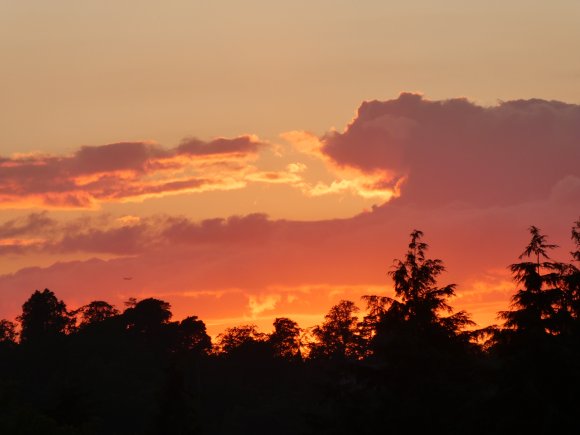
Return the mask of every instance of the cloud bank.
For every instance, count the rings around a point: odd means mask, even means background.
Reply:
[[[580,179],[580,105],[535,99],[504,102],[492,107],[483,107],[462,98],[442,101],[430,101],[417,94],[404,93],[394,100],[365,102],[360,107],[355,118],[342,133],[332,132],[321,138],[320,152],[339,166],[353,168],[368,173],[387,171],[395,178],[406,177],[401,197],[404,201],[431,206],[454,203],[482,206],[505,205],[533,200],[545,199],[559,189],[575,190]]]
[[[220,138],[209,142],[192,139],[185,140],[175,149],[165,149],[156,144],[145,142],[124,142],[98,146],[84,146],[70,156],[36,155],[18,155],[10,158],[0,157],[0,203],[2,208],[29,208],[35,206],[46,208],[96,208],[100,202],[139,200],[164,194],[213,190],[225,190],[244,186],[245,162],[256,158],[259,149],[267,145],[252,136],[244,136],[231,139]]]

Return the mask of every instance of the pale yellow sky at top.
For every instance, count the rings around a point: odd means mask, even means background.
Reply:
[[[0,5],[0,155],[31,151],[70,152],[85,144],[96,145],[127,140],[151,139],[172,148],[185,136],[207,138],[253,133],[273,142],[284,131],[300,129],[320,134],[333,126],[342,130],[362,100],[395,98],[401,90],[420,91],[431,99],[465,96],[484,105],[515,98],[541,98],[580,102],[580,1],[465,1],[261,1],[29,1],[1,0]]]

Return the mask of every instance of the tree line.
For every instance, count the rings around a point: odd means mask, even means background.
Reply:
[[[364,313],[353,301],[343,300],[330,309],[321,324],[305,330],[289,318],[275,318],[272,333],[262,333],[252,323],[225,329],[212,344],[203,321],[194,315],[173,322],[170,303],[155,298],[129,299],[122,310],[100,299],[71,311],[51,290],[35,291],[23,305],[16,322],[0,320],[0,433],[93,434],[273,434],[370,434],[393,431],[444,430],[448,433],[483,433],[544,432],[580,427],[577,415],[580,390],[580,220],[573,225],[571,235],[575,247],[568,263],[558,262],[550,257],[556,247],[535,225],[529,228],[530,240],[516,263],[509,266],[515,285],[510,308],[497,314],[501,324],[478,329],[466,311],[455,312],[450,303],[456,285],[437,282],[446,268],[440,259],[430,259],[422,231],[413,230],[405,256],[395,261],[389,273],[394,285],[394,296],[364,295]]]

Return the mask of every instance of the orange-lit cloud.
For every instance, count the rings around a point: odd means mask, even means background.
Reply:
[[[439,101],[430,101],[417,94],[403,93],[395,100],[363,102],[355,118],[343,132],[331,132],[320,139],[321,143],[316,149],[341,167],[354,168],[363,172],[388,171],[396,177],[407,176],[402,195],[404,200],[418,204],[435,206],[452,202],[483,206],[501,205],[547,198],[562,180],[568,179],[568,189],[577,189],[580,177],[580,105],[534,99],[503,102],[494,107],[483,107],[462,98]],[[310,141],[302,138],[299,143]]]
[[[283,133],[281,137],[293,145],[295,149],[301,153],[324,161],[328,169],[335,178],[329,182],[318,181],[313,183],[301,180],[296,185],[307,195],[316,197],[329,194],[348,193],[369,199],[375,199],[381,203],[385,203],[393,198],[400,196],[401,186],[405,180],[405,176],[398,176],[393,172],[387,169],[375,169],[367,171],[351,166],[340,165],[323,152],[324,141],[310,133],[302,131],[292,131]]]
[[[256,136],[244,136],[232,139],[219,138],[207,143],[194,138],[185,139],[177,148],[177,153],[181,155],[208,156],[220,156],[229,155],[234,157],[243,158],[250,154],[256,154],[263,145]]]
[[[303,185],[303,190],[308,194],[314,196],[318,196],[335,193],[351,192],[364,198],[369,198],[376,199],[383,203],[387,202],[393,198],[399,197],[401,193],[401,186],[404,181],[404,177],[395,182],[389,181],[389,177],[379,173],[374,173],[368,175],[360,174],[347,178],[343,178],[339,180],[335,180],[328,184],[327,183],[319,182],[313,185]]]
[[[98,146],[84,146],[70,156],[56,156],[40,154],[22,154],[0,159],[0,209],[99,209],[103,203],[141,202],[148,199],[165,197],[169,195],[243,189],[251,183],[284,185],[292,187],[308,196],[316,196],[346,193],[383,202],[398,195],[395,183],[386,171],[376,171],[372,174],[331,166],[333,172],[339,171],[341,178],[329,183],[316,180],[306,180],[305,175],[308,167],[300,158],[314,153],[301,153],[296,161],[289,163],[282,169],[262,169],[258,160],[260,150],[277,148],[263,143],[255,136],[242,136],[230,139],[221,138],[206,142],[192,138],[182,141],[176,148],[166,149],[152,142],[124,142]],[[315,158],[328,160],[324,155],[318,152]],[[278,158],[283,158],[282,148],[278,146]],[[294,137],[297,133],[289,133],[287,137]]]
[[[245,162],[256,158],[258,150],[265,145],[254,136],[243,136],[232,139],[218,139],[208,142],[189,139],[173,149],[164,149],[155,144],[146,142],[125,142],[99,146],[84,146],[70,156],[20,155],[0,159],[0,208],[97,208],[101,202],[120,201],[137,201],[167,194],[235,189],[245,186],[244,176]]]

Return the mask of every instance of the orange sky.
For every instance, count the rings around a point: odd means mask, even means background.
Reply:
[[[451,305],[471,312],[478,324],[490,324],[515,290],[505,267],[516,260],[527,240],[527,226],[536,224],[561,248],[556,255],[568,261],[570,227],[580,214],[580,58],[569,55],[580,51],[580,5],[575,1],[490,2],[475,6],[456,1],[429,2],[325,1],[264,2],[159,2],[57,1],[41,5],[9,0],[0,4],[0,92],[0,317],[13,318],[33,289],[49,287],[72,308],[98,298],[121,306],[125,298],[155,296],[171,302],[176,318],[197,313],[214,334],[235,323],[254,322],[266,329],[276,316],[290,316],[306,327],[318,322],[331,305],[344,297],[359,303],[363,294],[391,291],[387,272],[394,258],[403,256],[411,229],[423,229],[433,256],[443,259],[448,268],[441,283],[458,283],[458,296]]]

